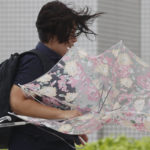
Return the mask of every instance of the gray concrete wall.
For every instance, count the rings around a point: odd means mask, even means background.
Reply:
[[[140,49],[141,41],[140,43],[141,37],[140,39],[141,25],[140,4],[140,0],[98,0],[98,10],[100,10],[106,13],[99,19],[98,26],[99,39],[98,42],[98,50],[101,52],[108,48],[112,45],[120,41],[120,40],[124,40],[123,41],[127,47],[128,47],[135,53],[140,56]]]
[[[141,0],[141,56],[149,65],[150,63],[150,0]]]

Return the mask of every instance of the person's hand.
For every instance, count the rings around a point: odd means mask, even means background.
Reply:
[[[88,142],[88,136],[85,134],[81,134],[83,135],[79,135],[79,139],[81,144],[84,145]]]
[[[80,116],[83,114],[77,110],[65,110],[62,115],[63,115],[63,119],[70,119],[75,117]]]

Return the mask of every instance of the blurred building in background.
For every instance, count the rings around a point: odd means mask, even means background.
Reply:
[[[146,62],[150,64],[150,1],[148,0],[85,0],[79,1],[75,0],[60,0],[74,8],[79,9],[88,6],[93,13],[97,11],[106,12],[90,27],[98,34],[96,38],[91,36],[91,40],[87,40],[85,36],[81,36],[78,40],[77,46],[81,47],[86,50],[92,55],[99,54],[114,44],[122,40],[127,47],[137,55],[143,58]],[[38,37],[35,26],[35,22],[39,11],[42,6],[47,2],[52,1],[50,0],[2,0],[0,2],[0,61],[2,61],[7,58],[8,58],[11,53],[17,52],[21,52],[32,49],[35,47],[38,41]],[[100,138],[107,136],[116,136],[120,135],[125,134],[130,137],[141,138],[139,137],[150,135],[150,133],[140,132],[122,127],[113,125],[106,125],[103,129],[90,135],[89,134],[90,141],[94,141]]]

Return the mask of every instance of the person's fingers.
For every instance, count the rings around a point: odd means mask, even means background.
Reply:
[[[81,135],[81,137],[85,140],[83,141],[88,142],[88,136],[85,134]]]
[[[88,141],[88,136],[84,134],[80,135],[79,134],[79,138],[82,145],[85,145]]]
[[[66,110],[66,112],[65,110],[63,114],[65,119],[69,119],[80,116],[83,114],[77,110]]]
[[[80,135],[79,137],[80,143],[83,145],[87,144],[86,143],[82,137]]]

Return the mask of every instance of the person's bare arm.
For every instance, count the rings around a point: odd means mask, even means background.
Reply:
[[[28,98],[26,98],[20,87],[16,86],[18,85],[13,85],[12,90],[11,88],[10,98],[10,102],[11,110],[17,114],[21,115],[25,115],[27,116],[43,118],[48,119],[67,119],[72,118],[78,116],[82,115],[81,114],[79,111],[75,110],[66,110],[66,111],[51,107],[44,105],[41,104],[32,99]]]

